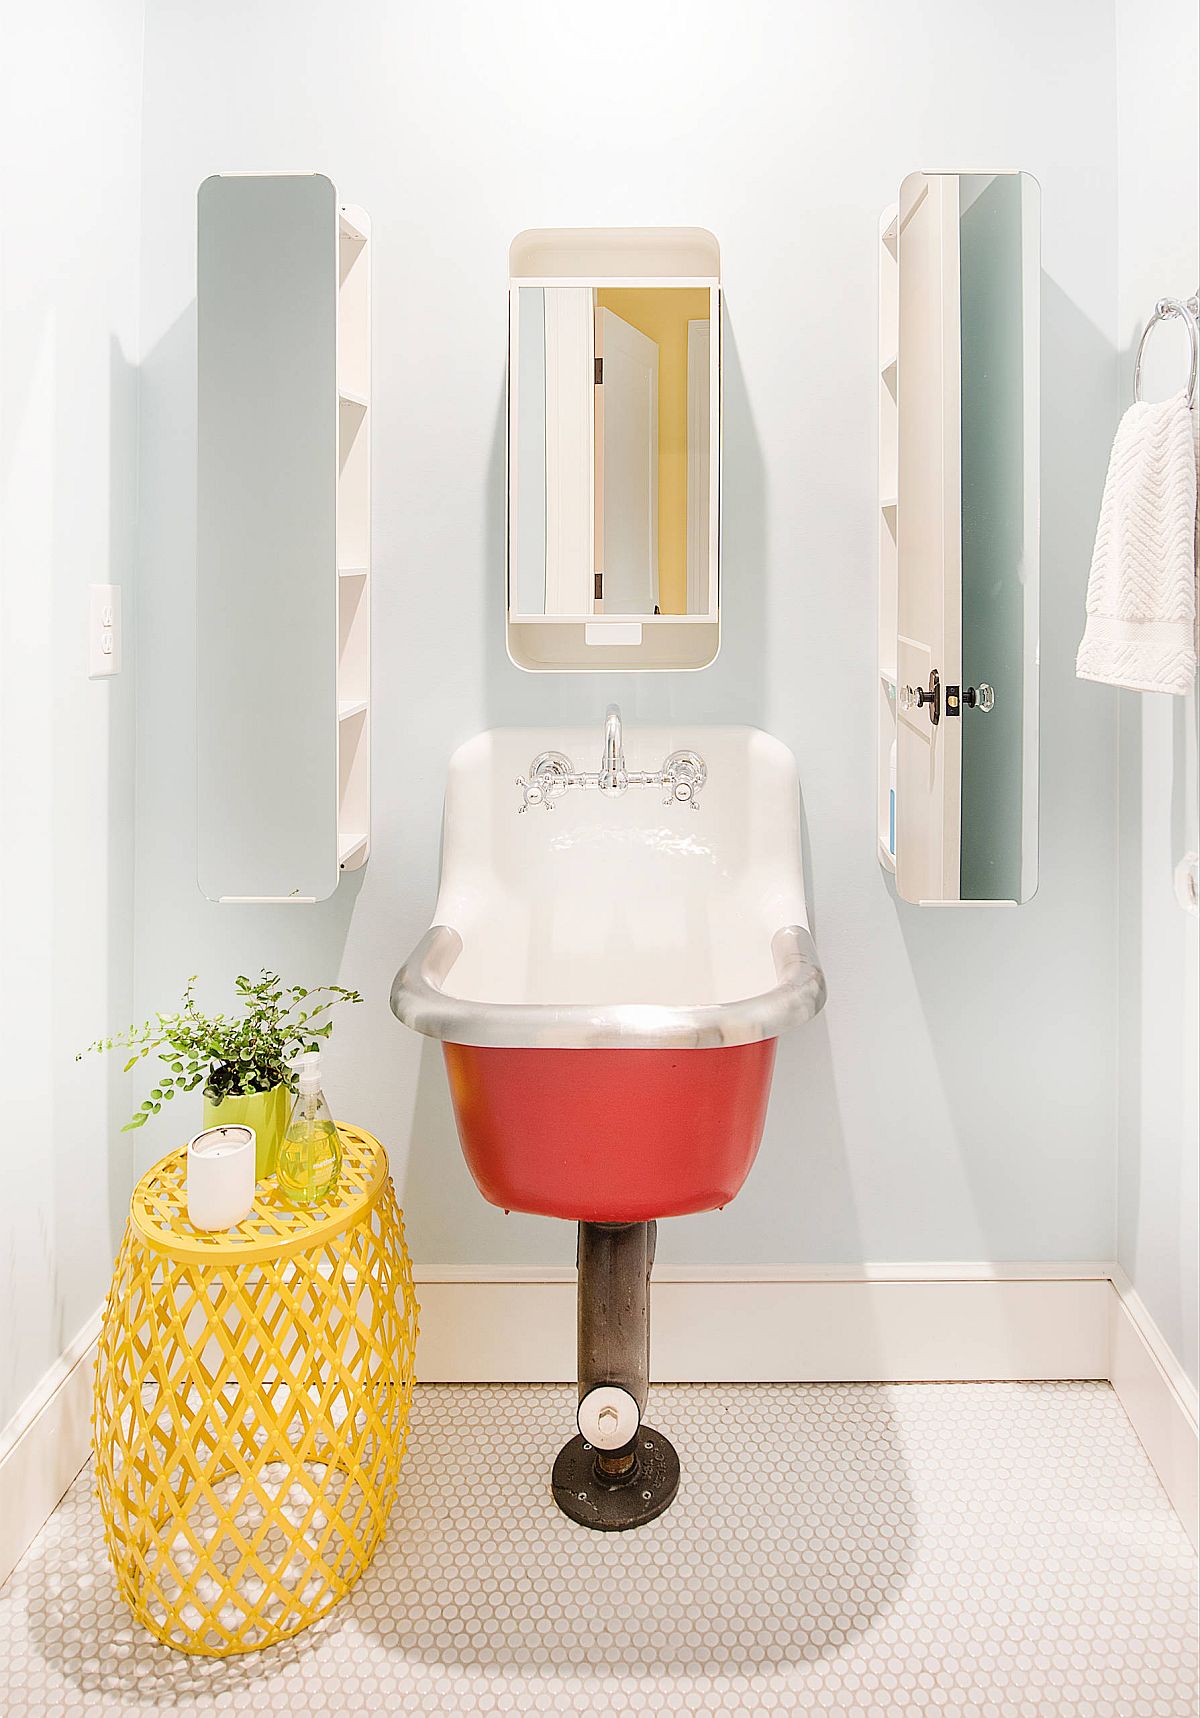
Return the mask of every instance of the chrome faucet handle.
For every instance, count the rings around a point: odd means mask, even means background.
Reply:
[[[699,796],[707,781],[707,768],[702,758],[695,752],[688,750],[680,750],[670,754],[664,762],[660,774],[663,787],[663,804],[678,803],[690,805],[693,810],[699,810]]]
[[[522,803],[518,808],[518,814],[524,813],[531,805],[541,805],[548,811],[554,810],[556,802],[570,787],[575,773],[572,761],[563,754],[552,752],[544,752],[533,759],[529,768],[528,777],[516,777],[516,784],[522,791]]]
[[[546,796],[540,783],[536,781],[527,781],[525,777],[517,776],[514,783],[522,790],[522,802],[518,808],[518,814],[524,814],[531,805],[544,805],[547,810],[553,810],[553,804]]]

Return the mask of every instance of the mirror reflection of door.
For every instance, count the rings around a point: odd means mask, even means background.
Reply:
[[[656,347],[658,365],[656,527],[657,572],[652,601],[647,602],[648,584],[634,607],[627,608],[623,579],[615,596],[609,559],[615,540],[610,535],[614,507],[642,524],[638,490],[628,490],[621,470],[604,472],[604,483],[596,485],[597,509],[603,508],[605,526],[604,607],[605,613],[658,613],[666,616],[708,612],[709,458],[710,370],[698,377],[699,357],[695,329],[709,326],[710,298],[706,288],[602,287],[596,288],[597,328],[613,326],[607,318],[618,319]],[[600,421],[608,422],[614,404],[609,394],[614,382],[622,386],[621,372],[610,368],[606,353],[597,405],[597,445],[601,446]],[[627,422],[627,401],[620,401],[617,410]],[[608,455],[607,429],[603,438],[605,461]],[[644,422],[639,405],[637,422]]]
[[[715,613],[711,504],[715,357],[711,334],[713,295],[708,287],[544,285],[517,288],[510,450],[510,604],[514,616],[691,618]]]
[[[659,613],[659,345],[610,309],[596,309],[596,455],[595,612],[630,615]]]

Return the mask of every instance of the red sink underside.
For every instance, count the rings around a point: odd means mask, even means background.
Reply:
[[[741,1188],[761,1142],[776,1047],[775,1039],[745,1045],[682,1051],[662,1049],[499,1049],[445,1043],[443,1049],[460,1138],[470,1171],[485,1199],[505,1209],[589,1222],[630,1222],[705,1211],[725,1205]]]

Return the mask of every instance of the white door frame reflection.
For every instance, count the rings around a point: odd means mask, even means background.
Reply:
[[[702,667],[715,657],[719,636],[720,290],[716,278],[596,275],[585,278],[518,276],[511,281],[508,422],[508,627],[510,654],[521,667],[550,667],[556,649],[569,667]],[[544,664],[513,646],[550,638],[549,628],[560,629]],[[590,659],[606,645],[634,647],[629,656]]]

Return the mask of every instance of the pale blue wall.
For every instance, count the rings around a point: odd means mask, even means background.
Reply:
[[[114,1024],[128,1025],[132,1004],[133,924],[134,649],[128,632],[123,675],[99,682],[87,679],[88,585],[120,584],[132,628],[136,563],[138,229],[142,0],[54,0],[39,7],[4,3],[0,20],[0,971],[0,1039],[4,1060],[0,1169],[0,1433],[101,1304],[125,1221],[133,1171],[132,1140],[118,1131],[130,1103],[130,1082],[114,1061],[75,1063],[75,1051]]]
[[[614,695],[628,718],[755,721],[791,745],[802,769],[813,920],[830,992],[821,1021],[782,1044],[765,1146],[746,1189],[725,1213],[664,1225],[662,1256],[696,1262],[1111,1258],[1114,1242],[1116,1004],[1115,701],[1081,695],[1073,674],[1090,546],[1115,408],[1115,68],[1111,11],[1090,4],[926,5],[610,6],[602,38],[588,10],[519,0],[507,6],[225,2],[187,8],[151,0],[148,30],[144,165],[142,555],[137,977],[140,1006],[166,1006],[194,970],[215,999],[233,972],[267,961],[301,981],[340,976],[370,999],[334,1038],[328,1080],[340,1112],[378,1131],[390,1148],[419,1266],[569,1263],[575,1240],[566,1225],[499,1214],[477,1196],[459,1156],[437,1050],[401,1031],[386,1004],[395,967],[427,925],[435,893],[443,765],[462,738],[498,722],[599,720]],[[374,220],[375,822],[371,862],[327,903],[309,911],[220,909],[194,887],[194,196],[199,181],[218,168],[325,170]],[[1041,890],[1023,909],[917,910],[898,905],[874,858],[876,249],[879,213],[910,169],[995,164],[1029,169],[1045,193]],[[721,239],[727,300],[723,499],[724,651],[711,671],[674,677],[527,677],[508,663],[502,638],[505,294],[508,241],[524,227],[565,224],[704,224]],[[138,1141],[147,1158],[190,1127],[190,1113]]]

